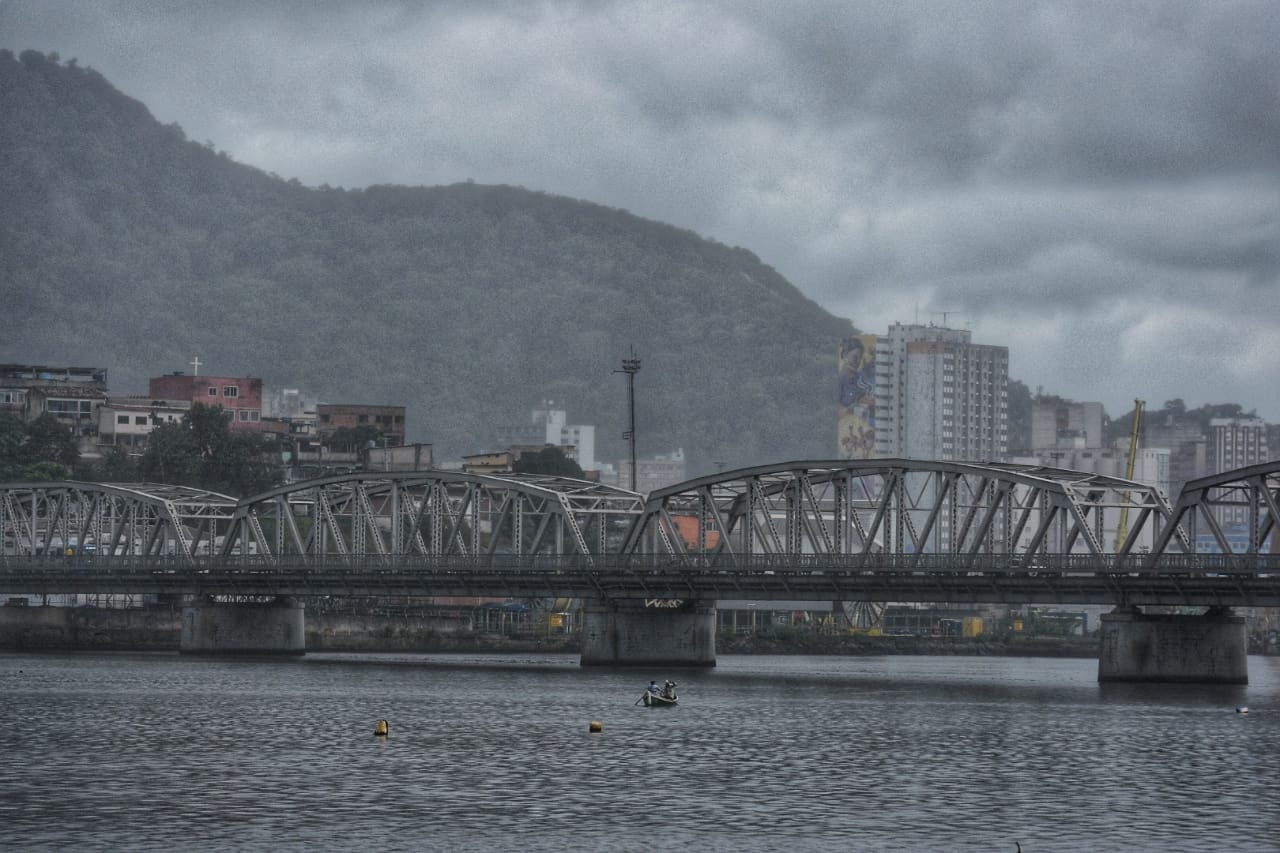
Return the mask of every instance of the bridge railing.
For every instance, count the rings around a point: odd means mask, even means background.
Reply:
[[[194,574],[212,570],[235,570],[257,573],[323,571],[327,573],[376,574],[424,571],[523,573],[715,573],[758,574],[871,573],[1010,576],[1133,575],[1173,576],[1280,575],[1280,554],[1172,554],[1150,559],[1148,555],[1108,555],[1100,558],[1085,554],[1013,555],[866,554],[846,555],[691,555],[687,556],[562,554],[458,556],[405,555],[345,557],[231,555],[188,558],[173,556],[8,555],[0,556],[0,579],[9,571],[111,575],[139,571]]]
[[[627,565],[634,569],[683,568],[692,571],[783,572],[874,572],[939,574],[1044,575],[1098,574],[1159,575],[1280,574],[1280,554],[1172,554],[1151,558],[1149,554],[1092,556],[1087,554],[1002,555],[875,554],[867,555],[810,555],[719,556],[692,556],[654,559],[632,558]]]

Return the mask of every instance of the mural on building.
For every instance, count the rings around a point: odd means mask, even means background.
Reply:
[[[838,457],[848,459],[867,459],[875,457],[875,365],[877,336],[870,334],[844,337],[839,347],[838,370],[839,400],[837,414]]]

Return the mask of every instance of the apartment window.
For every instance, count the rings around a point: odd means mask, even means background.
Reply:
[[[207,392],[207,396],[212,397],[218,397],[218,388],[215,386],[209,386]]]
[[[358,417],[358,423],[363,424],[368,424],[368,414],[360,414]]]
[[[248,422],[248,410],[242,409],[238,411],[238,417],[239,421],[244,422]]]
[[[147,422],[147,416],[135,416],[134,421],[135,425],[141,425],[145,426]]]
[[[225,386],[223,389],[223,397],[238,397],[238,386]]]
[[[91,400],[52,400],[47,401],[46,411],[57,416],[66,416],[87,415],[91,414]]]
[[[123,425],[127,425],[129,421],[127,415],[117,415],[117,424]]]

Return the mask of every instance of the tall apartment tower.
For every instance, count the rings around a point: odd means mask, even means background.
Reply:
[[[1008,347],[972,343],[970,331],[933,326],[894,324],[877,342],[875,357],[875,422],[876,456],[949,461],[1003,461],[1007,454]]]
[[[1221,473],[1269,461],[1266,422],[1259,418],[1214,418],[1209,420],[1208,451],[1210,474]],[[1228,528],[1228,536],[1231,532],[1230,527],[1247,529],[1249,521],[1245,507],[1217,507],[1216,513],[1219,523]]]
[[[1266,422],[1259,418],[1212,418],[1209,423],[1209,473],[1219,473],[1269,461]]]

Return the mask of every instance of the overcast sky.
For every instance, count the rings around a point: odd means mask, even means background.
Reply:
[[[1280,4],[1207,0],[1140,2],[672,2],[151,2],[0,0],[0,47],[53,51],[98,70],[155,115],[244,163],[311,185],[504,183],[603,203],[750,249],[826,309],[873,333],[898,320],[971,328],[976,342],[1009,346],[1011,376],[1077,400],[1101,400],[1118,416],[1139,396],[1155,407],[1178,395],[1190,405],[1234,401],[1280,422]]]

